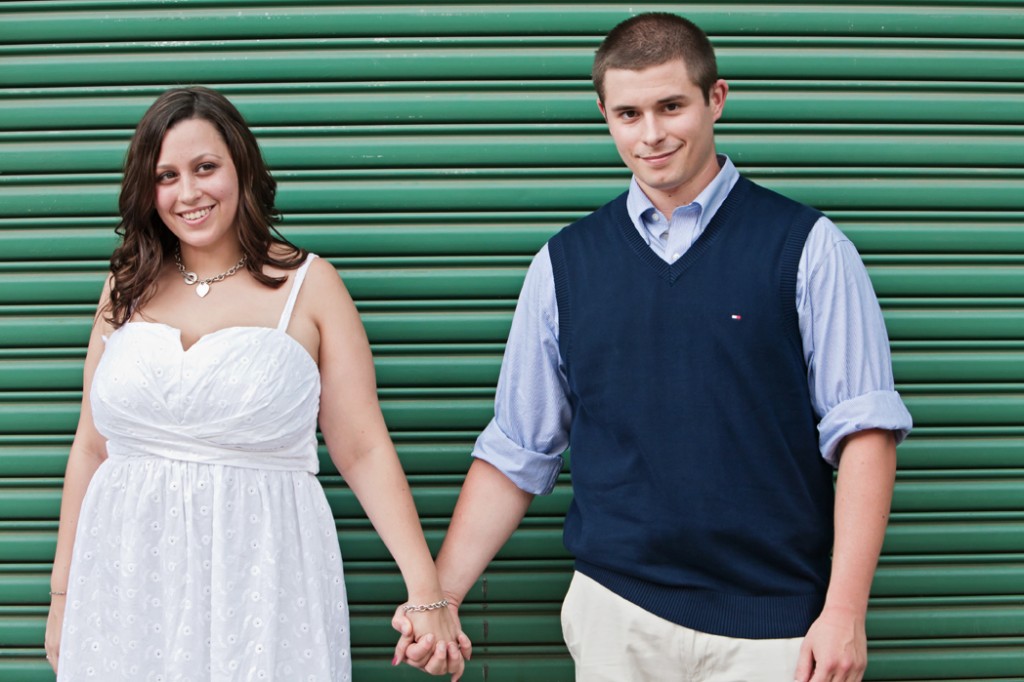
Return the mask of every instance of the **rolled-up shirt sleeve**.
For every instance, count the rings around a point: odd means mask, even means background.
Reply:
[[[912,418],[894,386],[889,342],[882,313],[865,267],[854,245],[828,218],[821,218],[809,234],[798,271],[797,304],[812,404],[819,417],[819,445],[822,456],[834,466],[838,466],[842,441],[845,437],[866,429],[885,429],[893,432],[899,444],[912,429]]]
[[[517,305],[503,359],[495,397],[495,416],[476,440],[472,455],[496,467],[521,489],[534,494],[547,494],[552,490],[563,465],[562,453],[567,449],[571,414],[565,375],[559,352],[557,307],[549,255],[546,244],[534,258],[528,270]]]

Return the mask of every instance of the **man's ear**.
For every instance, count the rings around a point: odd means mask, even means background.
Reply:
[[[607,122],[607,115],[603,103],[599,97],[596,102],[603,119]]]
[[[712,87],[709,94],[709,102],[714,110],[714,120],[718,122],[723,112],[727,95],[729,90],[728,83],[723,79],[719,79]]]

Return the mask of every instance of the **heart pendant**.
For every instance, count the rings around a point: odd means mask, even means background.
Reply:
[[[197,285],[196,290],[196,294],[200,297],[204,297],[208,294],[210,289],[210,285],[206,282],[202,282]]]

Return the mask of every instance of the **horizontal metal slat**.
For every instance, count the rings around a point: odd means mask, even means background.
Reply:
[[[921,382],[1024,382],[1024,351],[982,351],[971,349],[959,352],[947,351],[893,352],[894,374],[898,383]],[[501,353],[472,355],[437,354],[433,355],[378,355],[374,358],[378,387],[487,387],[496,384],[501,361]],[[78,353],[74,358],[35,358],[0,359],[0,391],[29,390],[75,390],[81,388],[83,360]],[[0,320],[0,329],[5,328]]]
[[[579,211],[581,216],[624,192],[628,176],[621,169],[606,169],[583,174],[576,169],[509,170],[504,172],[463,169],[395,172],[373,171],[338,171],[315,176],[279,172],[278,209],[296,219],[304,212],[322,213],[343,212],[446,211],[457,205],[471,211]],[[818,169],[814,172],[754,169],[747,176],[781,193],[825,211],[842,210],[983,210],[1024,211],[1024,194],[1020,190],[1022,175],[1017,170],[972,172],[968,168],[930,173],[931,169],[887,170]],[[23,176],[19,178],[0,178],[0,217],[115,216],[118,191],[117,179],[83,176],[74,178]]]
[[[602,34],[633,13],[631,6],[601,7],[561,3],[552,5],[516,6],[510,5],[352,6],[309,6],[300,13],[280,7],[190,7],[130,6],[112,12],[106,8],[48,11],[45,6],[36,11],[0,12],[4,27],[0,39],[25,43],[72,42],[87,36],[93,41],[226,39],[231,38],[316,38],[330,36],[374,36]],[[686,15],[714,38],[716,34],[799,35],[1018,37],[1023,30],[1020,13],[1008,7],[910,7],[774,6],[768,7],[755,3],[733,3],[734,11],[723,11],[720,5],[698,4],[686,6]]]
[[[597,37],[584,40],[502,39],[463,41],[468,46],[460,47],[458,39],[391,39],[383,46],[343,39],[318,39],[299,46],[292,41],[255,41],[234,43],[179,41],[171,45],[137,43],[105,44],[101,50],[85,45],[62,44],[24,49],[0,46],[0,55],[8,65],[4,84],[9,87],[174,83],[186,82],[347,81],[586,78],[592,64],[592,53],[598,42]],[[716,48],[720,72],[732,78],[783,79],[975,80],[979,72],[995,82],[1024,80],[1024,66],[1013,52],[1013,41],[972,41],[967,47],[962,42],[877,40],[856,42],[834,39],[817,42],[793,37],[780,47],[769,40],[720,39]]]
[[[561,642],[561,632],[556,607],[551,605],[542,613],[508,613],[492,612],[485,615],[477,615],[469,608],[460,618],[463,629],[477,646],[502,645],[557,644]],[[379,609],[363,615],[353,608],[350,619],[351,646],[393,646],[397,636],[391,625],[392,610]],[[30,647],[42,641],[46,622],[45,614],[0,616],[0,640],[5,646]]]
[[[967,472],[960,476],[939,477],[919,475],[899,475],[892,503],[893,512],[972,511],[1019,511],[1024,495],[1024,468],[1017,477],[1007,472],[991,473],[985,476],[977,476]]]
[[[909,480],[902,476],[897,485],[892,506],[894,512],[977,511],[1017,511],[1024,496],[1024,474],[1018,477],[1001,476],[983,479],[966,474],[960,478],[943,480]],[[48,485],[28,485],[18,482],[0,481],[0,518],[28,520],[57,519],[60,507],[60,488],[58,482]],[[414,484],[412,488],[414,498],[421,517],[449,518],[452,512],[463,481],[460,475],[442,486],[435,482]],[[335,518],[364,518],[362,508],[351,491],[337,480],[324,479],[325,492]],[[538,498],[530,508],[531,516],[560,516],[565,514],[571,498],[571,489],[561,484],[549,495]]]
[[[518,651],[506,651],[498,656],[486,654],[486,663],[482,657],[469,663],[465,679],[471,679],[470,675],[483,675],[485,669],[489,682],[519,682],[524,679],[537,680],[570,680],[574,674],[572,661],[562,645],[559,652],[537,651],[535,646]],[[365,650],[357,648],[352,651],[352,679],[369,681],[386,679],[395,682],[417,682],[425,673],[407,666],[392,668],[389,663],[393,655],[393,641],[390,647],[378,647]],[[54,678],[53,671],[43,658],[44,654],[42,648],[25,655],[0,658],[0,678],[15,680],[19,682],[52,682]]]
[[[935,660],[929,658],[930,649],[876,653],[871,651],[871,668],[865,674],[866,681],[893,682],[900,680],[915,680],[919,682],[979,682],[978,671],[983,671],[985,682],[1019,682],[1019,664],[1014,643],[1003,647],[987,647],[980,650],[972,649],[969,642],[952,651],[967,656],[964,663],[951,667],[947,664],[951,657],[942,656]],[[573,662],[562,646],[552,651],[537,651],[537,647],[491,647],[467,664],[466,679],[486,673],[488,682],[520,682],[524,680],[572,680],[574,673]],[[391,649],[379,647],[368,650],[353,649],[353,677],[360,680],[389,679],[398,682],[416,682],[424,673],[409,667],[390,668]],[[0,677],[8,675],[20,682],[52,682],[53,672],[43,659],[42,648],[23,655],[0,659]]]
[[[494,297],[514,300],[520,292],[526,265],[512,267],[496,264],[490,267],[462,267],[440,263],[435,267],[403,267],[401,261],[381,259],[372,269],[341,266],[341,275],[354,298],[361,301],[378,300],[466,298]],[[943,265],[870,265],[868,271],[878,296],[1024,296],[1024,264],[971,266]],[[0,304],[90,303],[97,301],[104,279],[104,272],[47,272],[37,273],[5,272],[0,266]]]
[[[904,557],[882,556],[872,587],[872,608],[901,598],[946,597],[969,601],[974,596],[985,598],[1020,595],[1024,577],[1024,556],[994,555],[963,555],[945,560],[932,559],[910,562]],[[572,559],[495,560],[467,593],[467,605],[502,603],[519,604],[538,601],[556,601],[566,593],[572,571]],[[406,594],[397,569],[392,561],[377,562],[355,561],[347,557],[345,569],[350,603],[400,602]],[[48,599],[50,563],[37,565],[27,564],[10,564],[0,575],[0,604],[46,604]]]
[[[57,520],[60,512],[61,480],[42,481],[9,479],[0,482],[0,518],[8,520]],[[436,518],[447,520],[451,515],[464,478],[461,474],[449,477],[442,483],[436,475],[425,481],[412,477],[411,489],[419,513],[422,519]],[[336,519],[362,520],[366,518],[362,507],[351,490],[344,484],[339,476],[321,474],[321,480],[325,494]],[[571,489],[566,482],[561,482],[550,495],[541,496],[530,507],[530,518],[564,516],[571,498]]]
[[[482,312],[452,311],[448,312],[363,313],[363,323],[373,343],[433,342],[442,343],[463,342],[488,342],[505,343],[511,321],[511,312]],[[56,317],[27,315],[29,316],[0,316],[0,347],[16,348],[43,347],[70,347],[85,348],[92,324],[92,316]]]
[[[9,436],[0,436],[0,476],[19,477],[63,477],[72,433],[39,437],[18,438]],[[465,432],[462,441],[441,440],[436,436],[429,440],[413,437],[406,433],[392,433],[403,468],[411,477],[419,474],[440,475],[464,475],[471,462],[470,454],[477,432]],[[337,473],[329,457],[326,446],[320,444],[318,451],[322,475],[332,475]]]
[[[493,397],[483,398],[437,397],[433,398],[381,400],[381,405],[387,424],[393,431],[412,430],[420,431],[443,430],[482,430],[493,416]],[[78,419],[79,403],[76,399],[63,402],[27,402],[23,399],[12,402],[0,399],[0,435],[73,433]]]
[[[498,558],[533,559],[564,559],[569,558],[561,542],[561,525],[546,527],[531,527],[514,535],[498,554]],[[19,562],[52,562],[56,539],[56,527],[47,529],[7,530],[0,526],[0,556],[17,558]],[[370,528],[368,522],[355,527],[342,528],[339,532],[339,541],[345,561],[376,561],[387,560],[390,556],[376,532]],[[425,534],[432,551],[436,553],[445,534],[445,528],[433,528],[425,523]]]
[[[1018,227],[1024,219],[1024,214],[1007,214],[1004,223],[998,216],[990,215],[979,221],[979,216],[959,214],[938,214],[931,220],[912,215],[908,215],[868,219],[857,213],[843,215],[839,213],[831,215],[841,229],[855,243],[861,254],[877,252],[936,253],[1024,253],[1024,231]]]
[[[1024,338],[1024,311],[1020,307],[970,306],[955,307],[951,305],[932,308],[889,308],[884,311],[886,325],[890,340],[973,340],[996,339],[1015,340]]]
[[[893,515],[887,532],[883,550],[885,554],[895,557],[903,555],[944,554],[1024,553],[1024,520],[1009,513],[996,514],[1001,520],[958,519],[954,520],[909,520],[902,515]],[[561,519],[550,520],[528,519],[497,556],[507,559],[562,559],[568,556],[561,542]],[[52,561],[56,535],[53,529],[6,530],[0,527],[0,555],[17,558],[23,562]],[[386,560],[389,555],[379,537],[365,522],[344,522],[338,534],[344,556],[351,561]],[[424,521],[427,536],[433,550],[438,550],[445,528],[435,528],[429,519]],[[5,522],[4,527],[15,522]]]
[[[936,266],[907,266],[885,265],[869,267],[869,273],[877,294],[881,296],[1024,296],[1024,266],[1003,266],[987,265],[983,267],[972,267],[952,265]]]
[[[1007,351],[970,349],[962,352],[946,351],[895,351],[892,356],[893,370],[897,383],[915,382],[973,382],[1024,381],[1024,350]]]
[[[958,425],[985,426],[1021,426],[1021,417],[1024,413],[1024,393],[1000,392],[949,394],[912,394],[904,390],[901,397],[913,416],[915,425],[924,426],[954,426]]]
[[[372,343],[504,343],[507,339],[512,317],[511,311],[495,311],[439,310],[429,311],[363,312],[362,320]],[[964,307],[960,308],[906,309],[883,309],[889,338],[895,341],[950,340],[1012,340],[1024,338],[1024,310],[1017,308]],[[92,316],[0,315],[0,348],[62,347],[85,348],[92,324]],[[101,281],[97,278],[94,285],[98,296]],[[507,294],[511,302],[518,293],[518,288],[516,292]]]
[[[546,126],[454,131],[447,127],[441,129],[361,131],[305,130],[288,132],[256,131],[267,162],[275,170],[471,167],[484,168],[563,166],[615,166],[620,159],[609,136],[595,124],[554,130]],[[1024,143],[1017,129],[960,130],[956,129],[902,131],[851,126],[826,131],[810,127],[794,131],[791,126],[721,126],[716,133],[716,147],[742,168],[761,166],[859,166],[1018,167],[1024,155]],[[24,135],[0,140],[0,172],[7,174],[119,172],[122,168],[129,134],[110,139],[88,139],[111,136],[61,135],[50,134],[33,139]]]
[[[787,121],[795,123],[833,121],[859,121],[924,123],[960,121],[974,125],[989,123],[1012,123],[1020,118],[1014,112],[1019,111],[1023,92],[1001,91],[978,95],[993,109],[975,114],[967,110],[971,100],[956,92],[959,84],[952,82],[930,85],[926,82],[894,88],[897,92],[884,89],[884,84],[870,82],[859,85],[837,83],[834,89],[820,86],[797,90],[755,82],[749,85],[734,82],[721,121],[726,122],[749,121]]]
[[[0,441],[0,476],[7,477],[63,476],[70,442],[71,434],[66,434],[63,439],[68,442],[57,445],[41,445],[37,443],[27,443],[11,444]],[[58,435],[51,440],[61,440]]]
[[[489,388],[479,389],[480,397],[460,397],[460,393],[422,390],[390,397],[386,390],[382,390],[381,406],[387,422],[392,431],[481,430],[493,416],[493,391]],[[902,397],[914,417],[916,426],[970,427],[981,426],[1019,426],[1024,409],[1024,394],[994,391],[952,394],[912,394],[904,389]],[[45,400],[21,392],[0,395],[0,435],[69,433],[75,429],[79,407],[77,396],[71,395],[63,399],[57,394]]]
[[[889,680],[920,680],[925,677],[947,680],[954,679],[974,680],[1006,677],[1010,679],[1019,678],[1021,667],[1020,639],[1006,638],[1006,643],[1001,646],[998,641],[990,643],[980,638],[965,638],[961,640],[927,640],[916,642],[912,645],[895,643],[890,647],[883,648],[876,644],[870,651],[870,679]]]
[[[550,236],[582,214],[578,213],[465,213],[393,215],[345,213],[317,216],[286,216],[282,229],[286,238],[324,256],[437,255],[533,255]],[[1023,213],[937,213],[930,217],[919,212],[888,212],[873,214],[837,210],[830,215],[864,256],[876,253],[1024,254],[1024,232],[1018,227],[1024,220]],[[9,261],[50,261],[83,259],[106,260],[116,245],[115,217],[97,218],[73,217],[41,218],[22,216],[0,220],[0,262]]]
[[[1016,426],[1017,435],[1000,434],[996,429],[969,426],[959,429],[941,427],[942,435],[932,435],[937,428],[918,425],[910,437],[899,448],[899,467],[901,472],[926,472],[933,477],[936,472],[956,473],[957,469],[967,470],[966,476],[975,476],[979,470],[1011,469],[1019,471],[1024,453],[1024,430]],[[392,431],[403,466],[408,474],[464,474],[471,460],[469,454],[480,430],[468,429],[453,435],[438,434],[437,430],[420,433],[406,431]],[[41,436],[0,436],[0,468],[10,476],[62,476],[70,440],[70,432]],[[327,474],[334,473],[325,446],[320,446],[321,471]]]
[[[930,437],[917,430],[898,448],[900,470],[951,469],[1015,468],[1019,468],[1024,460],[1024,437],[1003,437],[982,433],[972,438],[950,436]]]
[[[1024,558],[994,554],[990,555],[967,555],[915,562],[905,561],[903,557],[882,556],[872,586],[872,595],[876,597],[924,597],[933,596],[944,597],[978,595],[1019,595],[1024,581]]]
[[[997,514],[1001,520],[980,519],[981,513],[971,517],[958,517],[954,520],[927,520],[923,518],[911,520],[902,515],[892,515],[883,546],[883,553],[895,556],[908,554],[1019,553],[1024,552],[1024,519],[1009,513]]]
[[[572,559],[497,560],[491,563],[467,594],[468,609],[479,609],[482,603],[503,603],[520,604],[528,602],[557,601],[564,596],[572,574]],[[399,570],[393,560],[375,561],[355,561],[345,557],[345,577],[350,604],[399,603],[405,599],[406,593]],[[40,605],[49,603],[50,563],[36,564],[0,564],[0,603],[7,605]]]
[[[206,81],[226,94],[253,126],[424,124],[597,122],[595,96],[590,84],[583,80],[546,82],[529,78],[506,83],[492,81],[408,83],[277,83],[270,85],[239,85]],[[1024,101],[1024,87],[1010,83],[945,82],[941,83],[812,81],[805,79],[792,82],[745,81],[730,76],[731,90],[721,124],[760,122],[964,123],[968,125],[1017,124]],[[163,88],[143,85],[128,88],[111,86],[0,89],[1,130],[34,131],[97,129],[132,130]]]

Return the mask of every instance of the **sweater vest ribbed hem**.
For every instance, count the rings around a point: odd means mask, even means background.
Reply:
[[[824,606],[825,595],[821,593],[793,595],[752,596],[661,585],[611,571],[577,558],[575,569],[628,601],[665,620],[704,633],[742,639],[783,639],[803,637]]]

